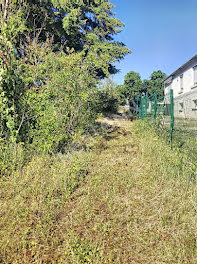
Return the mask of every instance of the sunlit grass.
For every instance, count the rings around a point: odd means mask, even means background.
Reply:
[[[197,263],[197,249],[196,245],[197,231],[197,207],[195,173],[195,164],[191,163],[187,156],[178,149],[171,150],[168,144],[163,140],[144,122],[136,121],[132,123],[127,121],[105,119],[104,121],[120,128],[112,130],[102,138],[97,139],[89,152],[82,151],[67,155],[35,158],[29,165],[6,180],[1,180],[0,191],[0,263],[118,263],[189,263]]]

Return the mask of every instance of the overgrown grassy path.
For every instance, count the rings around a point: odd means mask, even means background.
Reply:
[[[150,134],[143,138],[131,122],[115,120],[109,123],[120,127],[117,131],[110,134],[105,138],[98,141],[96,148],[83,157],[88,165],[88,175],[80,185],[76,185],[68,197],[64,198],[65,192],[62,186],[66,165],[64,160],[55,165],[51,165],[50,171],[43,171],[43,162],[35,168],[35,164],[31,170],[34,186],[28,189],[35,191],[39,183],[42,189],[39,196],[31,203],[32,198],[25,193],[13,201],[13,194],[9,196],[6,206],[11,211],[15,205],[23,208],[8,216],[13,218],[11,223],[4,222],[1,227],[0,236],[4,235],[3,239],[0,243],[1,254],[0,263],[99,263],[103,264],[120,263],[158,264],[163,263],[197,263],[196,239],[197,235],[197,220],[195,208],[196,190],[195,184],[183,178],[179,180],[176,159],[173,164],[167,162],[169,155],[175,155],[160,141]],[[40,169],[42,173],[42,181],[52,180],[52,184],[56,189],[49,192],[36,175],[40,175]],[[21,244],[21,248],[10,242],[14,235],[17,243]],[[175,167],[174,177],[168,177],[168,170],[173,171]],[[16,178],[11,186],[18,185]],[[4,187],[6,193],[6,187],[12,183],[6,183]],[[25,183],[22,189],[27,187],[27,179]],[[22,207],[22,198],[26,207]],[[27,212],[23,209],[29,206]],[[73,172],[79,174],[78,169]],[[5,236],[9,233],[9,239]],[[18,221],[13,220],[17,217]]]
[[[101,142],[99,149],[93,153],[92,161],[87,182],[73,195],[73,200],[61,221],[60,228],[64,233],[71,232],[71,240],[70,248],[72,252],[72,259],[71,263],[82,263],[86,261],[92,263],[193,263],[197,263],[196,248],[195,212],[191,203],[191,194],[188,190],[188,184],[184,185],[178,179],[168,180],[160,174],[158,178],[153,176],[153,169],[150,161],[144,159],[139,145],[136,141],[136,136],[133,135],[134,131],[130,122],[118,120],[114,122],[110,120],[110,124],[120,126],[119,135],[115,134],[113,139],[113,133],[109,142]],[[159,175],[159,167],[155,172]]]

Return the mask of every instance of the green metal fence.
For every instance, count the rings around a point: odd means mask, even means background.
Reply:
[[[174,128],[174,103],[173,90],[171,90],[170,93],[170,97],[168,98],[163,97],[158,97],[157,91],[155,91],[155,93],[150,96],[147,95],[149,94],[142,94],[139,96],[137,96],[137,99],[136,116],[143,120],[146,119],[150,123],[156,126],[157,126],[158,129],[164,133],[169,137],[169,141],[172,147],[173,134]]]
[[[181,102],[180,97],[174,97],[172,89],[170,93],[163,97],[158,96],[157,92],[151,95],[143,94],[137,97],[136,116],[141,119],[146,121],[155,128],[157,135],[161,138],[165,138],[169,142],[171,149],[175,149],[187,156],[187,164],[192,164],[192,168],[191,179],[197,179],[197,102],[196,97],[189,97],[183,96],[181,97],[182,101]]]
[[[164,137],[169,141],[171,148],[175,147],[180,149],[190,156],[192,160],[195,160],[197,164],[197,108],[195,108],[195,98],[184,99],[183,102],[178,101],[177,98],[174,98],[173,91],[172,89],[169,94],[164,97],[158,96],[157,90],[153,95],[143,94],[137,97],[136,116],[142,120],[146,120],[157,129],[160,137]],[[194,112],[189,111],[190,108]]]

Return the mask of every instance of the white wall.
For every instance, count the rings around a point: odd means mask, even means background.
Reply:
[[[197,119],[197,89],[195,89],[190,92],[185,94],[184,93],[180,96],[175,98],[174,101],[174,113],[175,117],[189,118],[196,119]]]
[[[175,117],[189,118],[196,119],[197,119],[197,86],[194,82],[194,69],[193,67],[197,65],[197,59],[195,59],[186,66],[185,65],[182,69],[178,69],[176,73],[168,78],[165,82],[165,103],[170,105],[170,89],[173,89],[174,93],[174,111]],[[181,89],[180,80],[180,76],[183,75],[183,80],[182,78],[183,83],[182,88],[184,89]]]
[[[165,85],[165,95],[168,95],[170,91],[170,89],[173,89],[174,93],[174,98],[184,94],[185,93],[190,92],[195,89],[197,89],[197,86],[194,85],[194,70],[193,68],[196,64],[197,66],[197,58],[196,60],[189,64],[188,66],[181,70],[179,70],[179,72],[173,76],[173,80],[172,80],[171,84]],[[182,73],[183,75],[183,89],[181,92],[180,81],[180,77]]]

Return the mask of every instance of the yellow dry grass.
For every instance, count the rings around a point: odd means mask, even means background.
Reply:
[[[180,164],[181,156],[175,151],[171,151],[167,145],[150,132],[144,133],[143,126],[127,121],[105,119],[104,122],[120,127],[117,131],[111,133],[107,139],[99,139],[93,150],[89,153],[78,154],[88,168],[88,175],[70,195],[63,199],[64,192],[58,179],[58,175],[63,176],[62,163],[58,158],[59,165],[51,165],[44,173],[46,178],[47,172],[52,177],[57,197],[58,187],[61,193],[58,202],[62,204],[58,208],[53,204],[46,209],[56,210],[56,217],[51,220],[49,227],[47,222],[37,221],[37,232],[31,231],[31,235],[20,239],[30,239],[18,248],[14,243],[10,243],[11,237],[6,242],[6,234],[2,230],[13,227],[7,213],[8,221],[4,221],[4,225],[0,233],[8,247],[3,246],[0,242],[1,257],[0,263],[91,263],[96,264],[125,263],[139,264],[184,263],[197,264],[197,246],[196,242],[197,234],[196,191],[196,184],[189,181]],[[13,210],[14,205],[9,199],[9,204],[1,195],[1,205],[7,203],[9,210]],[[22,233],[15,222],[14,231],[18,241]],[[41,199],[46,199],[46,191],[44,196],[39,192],[39,203],[42,204]],[[23,217],[23,227],[27,226],[27,218]],[[31,211],[31,216],[35,218],[36,212]],[[37,175],[36,169],[31,168],[32,172]],[[46,227],[38,226],[45,222]],[[36,186],[34,182],[34,189],[29,189],[36,191]],[[41,174],[43,169],[38,165]],[[53,192],[49,193],[53,200]],[[63,158],[63,165],[67,158]],[[68,167],[68,160],[64,168]],[[32,229],[36,228],[32,222]],[[31,176],[31,181],[35,180]],[[50,185],[50,181],[46,182]],[[40,239],[38,229],[40,233]]]

